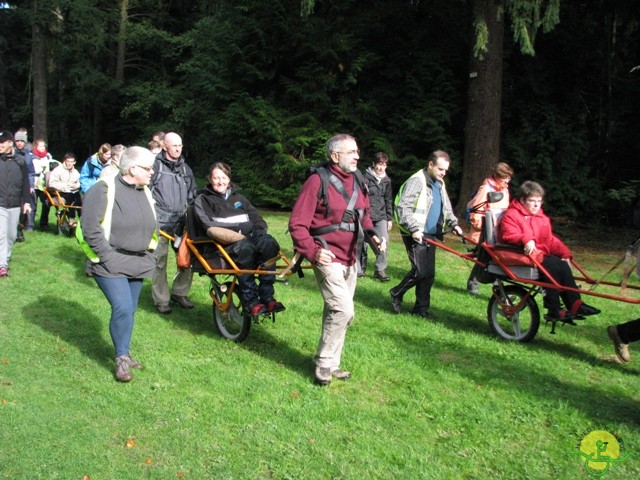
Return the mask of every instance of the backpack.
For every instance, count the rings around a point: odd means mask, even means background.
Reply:
[[[330,171],[330,162],[325,162],[320,164],[314,165],[309,167],[307,173],[307,178],[314,174],[318,174],[321,180],[321,185],[317,195],[318,204],[325,206],[325,216],[326,218],[331,211],[331,207],[328,201],[328,189],[332,179],[331,178],[332,176],[337,179]],[[355,179],[364,195],[368,195],[368,183],[362,174],[359,170],[355,170],[354,173]]]

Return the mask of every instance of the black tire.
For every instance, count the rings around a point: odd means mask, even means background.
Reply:
[[[251,318],[243,314],[240,300],[236,288],[234,288],[228,308],[224,312],[218,308],[215,301],[212,306],[214,323],[217,332],[224,338],[237,342],[242,342],[248,336],[251,326]],[[227,282],[219,285],[213,284],[211,287],[211,296],[216,298],[221,305],[225,305],[228,300],[228,292],[231,291],[232,282]]]
[[[68,217],[65,215],[63,215],[58,222],[58,231],[59,235],[63,235],[67,237],[71,237],[74,229],[70,226]]]
[[[508,341],[529,342],[535,337],[539,328],[540,320],[540,312],[536,301],[525,288],[515,285],[504,286],[504,296],[502,296],[498,288],[493,288],[493,294],[489,301],[487,312],[489,326],[494,333],[503,339]],[[510,312],[509,309],[519,304],[527,296],[526,300],[519,310]]]

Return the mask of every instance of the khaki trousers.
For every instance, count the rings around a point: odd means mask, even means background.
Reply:
[[[350,268],[336,262],[328,266],[314,266],[313,268],[316,280],[324,300],[322,331],[315,359],[317,367],[334,370],[340,367],[342,352],[347,328],[354,318],[354,305],[353,301],[357,277],[357,267],[354,263]]]
[[[157,258],[156,266],[152,280],[152,294],[155,305],[169,305],[170,299],[169,287],[167,277],[167,264],[169,253],[169,240],[160,235],[158,246],[156,250]],[[191,268],[184,271],[178,271],[174,277],[172,287],[172,294],[179,296],[187,296],[190,291],[192,283],[193,275]]]

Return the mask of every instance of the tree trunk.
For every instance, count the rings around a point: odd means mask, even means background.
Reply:
[[[119,24],[118,41],[117,56],[115,78],[118,82],[124,80],[124,73],[126,50],[126,30],[128,18],[128,0],[120,0],[119,3],[120,20]]]
[[[469,199],[485,177],[489,175],[493,165],[500,161],[500,141],[504,22],[501,0],[474,0],[474,20],[476,25],[484,23],[488,34],[487,47],[483,54],[474,54],[475,37],[473,42],[470,60],[467,115],[465,127],[465,137],[462,179],[456,210],[459,214],[463,212]]]
[[[32,27],[32,38],[33,42],[32,49],[33,100],[33,138],[47,139],[47,62],[46,39],[42,28],[36,20]],[[37,11],[37,2],[34,2],[34,11]]]

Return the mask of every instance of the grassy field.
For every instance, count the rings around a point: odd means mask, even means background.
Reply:
[[[555,336],[543,325],[532,344],[505,343],[491,335],[485,318],[490,286],[481,286],[482,296],[473,298],[464,291],[470,265],[450,253],[439,251],[432,309],[438,319],[429,322],[406,314],[390,315],[388,290],[407,270],[408,260],[396,232],[390,247],[389,285],[366,278],[359,281],[356,296],[356,320],[348,332],[342,367],[352,371],[353,379],[324,388],[313,385],[313,357],[319,334],[322,305],[312,274],[277,285],[277,297],[288,307],[275,323],[256,324],[243,344],[223,340],[214,333],[208,278],[196,276],[191,296],[198,306],[189,311],[176,308],[170,316],[157,315],[146,282],[133,336],[132,354],[147,366],[128,384],[118,384],[113,377],[112,346],[108,331],[109,306],[93,280],[83,276],[84,261],[75,240],[44,232],[27,232],[27,242],[16,245],[9,278],[0,279],[0,479],[466,479],[581,479],[590,477],[579,455],[582,440],[593,431],[609,432],[622,447],[618,456],[610,444],[611,459],[639,453],[601,473],[604,479],[640,479],[640,351],[629,365],[615,364],[605,326],[639,317],[637,305],[599,299],[589,301],[604,311],[575,327],[559,328]],[[579,260],[596,278],[624,254],[626,237],[615,245],[567,237]],[[291,253],[291,242],[285,234],[287,215],[269,212],[265,216],[286,253]],[[405,300],[408,307],[414,298],[411,292]]]

